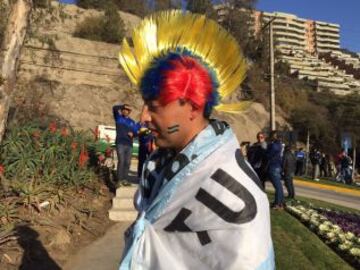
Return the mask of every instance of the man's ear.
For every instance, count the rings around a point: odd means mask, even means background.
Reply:
[[[193,104],[189,104],[191,105],[190,118],[190,120],[194,120],[198,118],[198,117],[203,115],[203,108],[199,108],[199,107],[193,105]]]

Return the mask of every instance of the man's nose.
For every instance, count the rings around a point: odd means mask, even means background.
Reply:
[[[147,122],[151,122],[151,116],[149,112],[148,107],[147,105],[144,105],[142,109],[141,115],[140,117],[140,121],[143,123]]]

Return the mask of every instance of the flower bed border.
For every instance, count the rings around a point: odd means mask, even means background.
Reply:
[[[296,205],[289,205],[286,207],[286,211],[297,219],[313,232],[326,244],[333,250],[342,258],[352,266],[356,269],[360,269],[360,237],[355,236],[354,234],[350,232],[346,233],[337,225],[333,223],[311,206],[306,206],[298,202]],[[333,209],[326,209],[331,211]]]

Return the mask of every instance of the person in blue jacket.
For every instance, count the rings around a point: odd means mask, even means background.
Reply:
[[[283,209],[284,205],[284,200],[283,189],[281,181],[282,163],[282,153],[283,147],[281,141],[279,140],[277,131],[272,131],[270,134],[270,138],[271,142],[269,143],[267,148],[266,153],[268,164],[268,168],[267,170],[268,176],[275,189],[275,199],[272,205],[273,209]]]
[[[129,185],[128,178],[128,174],[130,166],[132,153],[132,149],[133,139],[136,135],[138,131],[138,126],[134,120],[129,117],[131,112],[131,108],[129,104],[124,104],[122,105],[117,105],[113,106],[113,113],[116,126],[116,141],[115,141],[118,160],[117,171],[117,181],[116,186],[125,185]]]
[[[154,136],[152,135],[148,125],[149,125],[147,121],[141,121],[138,123],[139,127],[138,136],[139,142],[138,163],[137,173],[138,179],[140,179],[142,174],[143,166],[147,158],[148,158],[155,148],[154,143]]]

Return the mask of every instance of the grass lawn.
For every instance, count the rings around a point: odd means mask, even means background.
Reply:
[[[340,257],[310,230],[294,217],[282,210],[271,210],[272,233],[275,249],[276,269],[284,270],[293,269],[295,270],[302,269],[306,270],[311,269],[341,270],[354,269]],[[296,199],[300,201],[313,204],[316,207],[330,208],[336,210],[352,212],[359,214],[360,212],[350,208],[344,207],[318,200],[297,196]],[[274,198],[274,192],[267,192],[269,200],[271,203]]]
[[[282,270],[295,269],[312,270],[310,269],[342,270],[353,269],[325,244],[313,233],[309,230],[300,222],[285,211],[272,210],[271,214],[272,224],[272,232],[275,249],[276,269]]]

